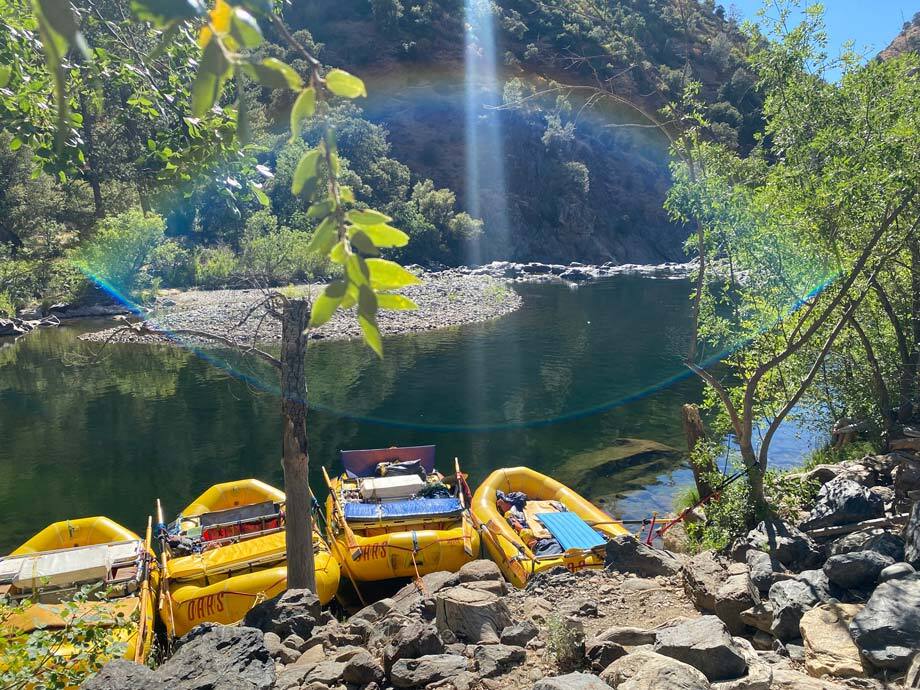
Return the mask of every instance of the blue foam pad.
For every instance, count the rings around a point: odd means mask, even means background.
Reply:
[[[350,521],[398,519],[421,517],[433,517],[454,515],[462,513],[462,508],[459,498],[434,498],[430,499],[416,499],[376,503],[349,502],[344,505],[345,519]]]
[[[588,550],[605,543],[605,539],[579,516],[573,512],[558,512],[554,513],[540,513],[535,516],[546,528],[560,544],[564,550],[574,548]]]

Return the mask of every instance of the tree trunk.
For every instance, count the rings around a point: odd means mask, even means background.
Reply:
[[[81,93],[79,100],[80,112],[82,119],[82,129],[86,153],[86,179],[92,189],[94,204],[94,214],[96,218],[102,218],[105,214],[101,189],[100,176],[98,170],[98,162],[95,149],[93,128],[94,122],[94,115],[87,106],[85,96]]]
[[[764,492],[763,484],[765,469],[758,461],[757,456],[749,439],[739,439],[739,446],[743,463],[747,473],[747,482],[749,487],[751,506],[753,510],[749,512],[747,518],[748,528],[752,527],[770,511]]]
[[[284,489],[286,496],[286,536],[288,567],[287,587],[293,589],[307,589],[316,592],[313,545],[312,495],[309,484],[309,462],[306,427],[307,404],[306,399],[307,391],[305,375],[306,340],[305,330],[309,319],[309,302],[304,299],[285,299],[282,313],[281,374]]]
[[[902,363],[902,370],[900,386],[899,422],[909,422],[913,416],[913,402],[917,394],[918,382],[920,382],[920,241],[915,237],[910,237],[907,241],[911,256],[911,311],[908,327],[908,339],[911,345],[907,360]]]
[[[690,463],[698,493],[700,498],[708,496],[713,492],[713,488],[708,478],[717,470],[710,456],[693,458],[693,453],[700,441],[706,439],[706,433],[699,412],[698,406],[693,404],[683,404],[681,414],[683,427],[687,440],[687,446],[691,456]]]

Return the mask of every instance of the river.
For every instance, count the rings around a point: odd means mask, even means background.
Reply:
[[[657,445],[623,440],[638,439],[684,448],[679,413],[681,403],[700,400],[703,388],[679,364],[689,328],[688,282],[624,276],[572,288],[562,284],[520,284],[523,308],[494,322],[385,339],[386,357],[380,362],[359,342],[318,342],[310,346],[308,361],[309,399],[314,409],[309,420],[313,488],[322,492],[321,464],[338,471],[337,450],[435,443],[441,468],[451,468],[456,455],[474,487],[493,468],[524,464],[569,482],[618,517],[640,518],[655,509],[669,511],[674,495],[691,480],[680,454],[663,453]],[[252,476],[281,486],[280,423],[274,371],[260,363],[214,351],[202,353],[163,345],[111,345],[95,360],[98,345],[76,339],[83,330],[111,325],[83,322],[36,332],[0,348],[0,553],[8,551],[54,520],[103,513],[139,532],[159,496],[171,517],[211,483]],[[771,463],[781,466],[795,463],[809,443],[787,430],[772,444]]]

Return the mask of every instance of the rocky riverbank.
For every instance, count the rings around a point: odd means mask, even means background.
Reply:
[[[472,275],[486,275],[521,282],[542,282],[558,280],[575,284],[622,275],[635,275],[654,278],[683,279],[689,277],[698,264],[694,263],[630,264],[617,264],[611,261],[600,265],[592,265],[575,262],[567,264],[549,264],[538,262],[519,263],[504,261],[494,261],[482,266],[462,267],[456,270]]]
[[[88,690],[300,690],[416,688],[430,690],[610,690],[833,690],[920,687],[920,532],[920,457],[908,449],[839,465],[821,466],[788,481],[818,480],[825,483],[813,506],[795,524],[776,520],[760,524],[724,554],[707,551],[691,557],[647,546],[628,536],[607,542],[605,570],[570,572],[562,568],[533,577],[525,590],[511,590],[492,561],[473,561],[456,573],[435,572],[346,618],[335,618],[308,592],[294,590],[253,608],[239,627],[199,626],[180,641],[174,654],[155,671],[123,661],[112,662],[83,686]]]
[[[503,281],[488,275],[472,275],[453,269],[431,273],[419,272],[423,284],[406,287],[400,292],[415,301],[419,308],[411,311],[381,311],[378,315],[378,323],[384,335],[412,333],[487,321],[506,315],[520,307],[522,298]],[[266,308],[257,306],[267,294],[257,289],[232,290],[192,291],[168,293],[159,297],[146,318],[151,325],[165,333],[187,330],[215,333],[243,346],[254,341],[272,343],[280,340],[281,328],[279,319],[266,318]],[[326,324],[309,332],[312,339],[343,339],[360,337],[360,328],[352,311],[340,311]],[[124,326],[82,335],[84,340],[119,342],[170,342],[170,337],[139,333]],[[306,294],[319,292],[323,285],[307,285],[294,288]]]

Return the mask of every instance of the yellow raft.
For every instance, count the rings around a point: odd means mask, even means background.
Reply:
[[[479,536],[473,525],[469,509],[468,490],[456,460],[454,476],[446,477],[434,469],[434,446],[367,450],[342,451],[341,456],[345,471],[339,478],[331,479],[323,468],[330,494],[327,500],[327,535],[335,555],[351,580],[361,582],[420,576],[434,571],[455,571],[480,554]],[[408,462],[421,471],[408,474],[384,474],[386,466]]]
[[[533,574],[558,566],[563,566],[573,571],[589,568],[603,568],[605,558],[604,543],[612,537],[629,534],[622,524],[558,481],[526,467],[517,467],[496,470],[479,486],[472,500],[472,511],[481,529],[483,542],[490,556],[497,564],[507,579],[517,587],[522,588]],[[527,522],[532,530],[545,529],[536,516],[546,513],[557,513],[573,521],[576,529],[587,530],[589,541],[601,542],[590,548],[570,548],[560,554],[540,557],[534,554],[496,505],[496,491],[524,493],[537,512],[526,510]],[[557,502],[566,509],[560,512],[551,502]],[[592,532],[599,532],[594,541],[590,538]]]
[[[181,636],[200,623],[207,621],[228,624],[238,623],[252,607],[283,592],[286,588],[287,572],[284,515],[285,493],[254,478],[213,485],[182,511],[178,519],[167,528],[161,523],[164,577],[159,609],[160,617],[171,637]],[[323,606],[333,598],[338,588],[340,574],[338,565],[320,534],[314,530],[313,541],[317,594]]]
[[[39,532],[5,558],[0,558],[0,596],[8,597],[13,604],[31,602],[26,609],[3,621],[3,634],[16,631],[27,634],[39,629],[51,630],[63,628],[75,619],[112,629],[111,642],[125,643],[124,658],[140,663],[146,662],[154,637],[154,609],[158,580],[157,564],[151,545],[151,526],[149,520],[145,540],[106,517],[89,517],[53,523]],[[71,611],[68,604],[86,585],[100,585],[98,592],[88,601],[80,601]],[[79,651],[71,646],[62,645],[55,651],[56,663],[64,663]]]

